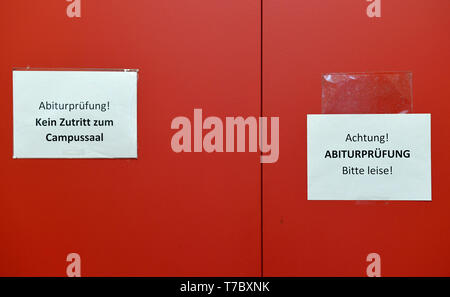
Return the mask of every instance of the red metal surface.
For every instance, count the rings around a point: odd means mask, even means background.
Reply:
[[[83,276],[257,276],[261,275],[260,174],[259,156],[255,153],[198,153],[176,154],[170,149],[170,121],[178,115],[192,117],[193,108],[202,108],[205,116],[258,116],[260,111],[260,2],[252,0],[82,1],[82,18],[68,18],[65,12],[68,2],[61,0],[36,1],[25,0],[0,3],[0,215],[0,276],[65,276],[67,253],[80,253]],[[447,151],[450,135],[448,70],[450,66],[449,16],[450,2],[446,0],[382,1],[382,18],[367,18],[364,0],[320,1],[264,0],[263,61],[264,116],[280,116],[280,157],[277,163],[263,165],[264,276],[304,276],[365,275],[367,254],[375,252],[381,256],[382,275],[450,275],[450,225],[448,192],[450,159]],[[391,71],[406,70],[414,72],[414,112],[432,113],[432,154],[433,202],[335,202],[306,200],[306,113],[321,113],[321,73],[330,72]],[[138,105],[138,160],[12,160],[12,68],[17,66],[95,68],[139,68]]]
[[[258,154],[230,153],[217,154],[197,153],[175,154],[169,145],[174,131],[170,129],[171,120],[177,116],[187,116],[193,120],[193,108],[202,108],[204,116],[259,115],[259,16],[258,3],[254,1],[106,1],[82,1],[82,18],[73,20],[66,16],[67,1],[27,1],[1,1],[0,124],[1,141],[0,152],[0,275],[66,276],[66,255],[73,252],[80,253],[82,276],[142,276],[254,276],[260,274],[260,167]],[[138,97],[138,160],[12,160],[12,68],[17,66],[103,68],[139,68]]]
[[[381,276],[413,276],[450,275],[450,225],[448,192],[450,159],[446,151],[449,143],[450,88],[447,71],[450,65],[450,41],[448,37],[450,26],[449,1],[404,1],[398,0],[382,1],[382,16],[378,19],[368,18],[365,12],[368,2],[348,0],[340,1],[329,0],[319,1],[270,0],[264,2],[264,113],[280,115],[280,158],[276,164],[264,167],[264,275],[272,276],[366,276],[367,254],[374,252],[381,256]],[[404,70],[413,71],[414,113],[432,113],[432,202],[351,202],[307,201],[306,142],[306,113],[321,113],[321,74],[332,72],[392,71]]]

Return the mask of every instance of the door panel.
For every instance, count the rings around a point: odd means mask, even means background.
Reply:
[[[448,190],[446,186],[450,181],[448,171],[450,160],[444,148],[448,146],[450,120],[448,116],[450,88],[447,71],[450,65],[450,42],[447,35],[450,25],[448,14],[449,1],[404,1],[398,0],[382,1],[381,18],[368,18],[365,11],[370,2],[349,0],[338,1],[330,0],[316,1],[264,0],[264,73],[264,115],[280,116],[280,157],[277,163],[264,166],[263,185],[264,207],[264,276],[366,276],[366,258],[369,253],[378,253],[381,258],[381,275],[386,276],[416,276],[449,275],[450,224]],[[432,202],[373,202],[307,201],[306,142],[306,114],[321,113],[321,74],[330,72],[391,71],[406,70],[413,72],[414,113],[432,113],[432,161],[433,191]]]
[[[29,276],[64,276],[66,272],[66,256],[71,252],[80,253],[82,276],[257,276],[260,272],[260,169],[258,154],[206,153],[174,153],[171,148],[171,120],[177,116],[188,116],[193,124],[193,108],[203,108],[203,118],[212,115],[220,117],[259,115],[259,5],[254,1],[171,0],[167,1],[82,1],[82,18],[67,18],[66,13],[67,1],[4,1],[0,4],[2,31],[0,75],[1,104],[0,189],[0,275]],[[138,86],[138,160],[12,160],[12,68],[16,66],[94,68],[140,68]]]

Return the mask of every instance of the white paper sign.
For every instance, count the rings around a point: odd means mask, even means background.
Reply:
[[[13,71],[14,139],[14,158],[137,158],[137,71]]]
[[[431,191],[430,114],[369,114],[365,115],[307,115],[308,190],[308,200],[402,200],[431,201]]]

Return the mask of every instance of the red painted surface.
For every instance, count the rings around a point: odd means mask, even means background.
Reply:
[[[381,257],[381,276],[413,276],[450,275],[450,201],[448,193],[450,159],[448,154],[450,118],[450,88],[448,72],[450,64],[450,31],[449,1],[406,1],[396,0],[382,1],[382,18],[370,20],[364,12],[368,2],[351,0],[336,1],[332,0],[315,1],[271,0],[264,2],[264,114],[280,115],[280,157],[278,163],[264,167],[264,275],[272,276],[366,276],[366,255],[376,251]],[[394,71],[405,70],[413,72],[413,112],[432,114],[432,202],[351,202],[307,201],[306,142],[306,113],[321,113],[321,74],[329,72]]]
[[[82,19],[69,19],[65,13],[67,2],[62,0],[42,1],[23,0],[0,3],[0,206],[0,276],[65,276],[67,254],[74,252],[81,254],[82,275],[147,276],[259,276],[261,272],[260,177],[259,157],[256,153],[176,154],[170,149],[170,120],[179,115],[192,117],[193,108],[202,108],[205,116],[258,116],[260,109],[260,5],[254,0],[82,1]],[[264,217],[264,276],[306,276],[365,275],[367,254],[375,252],[381,255],[382,275],[450,275],[450,224],[448,191],[450,159],[448,154],[450,95],[448,71],[450,64],[449,16],[450,4],[447,0],[382,1],[382,18],[370,20],[365,12],[368,2],[361,0],[323,1],[264,0],[264,85],[264,116],[280,116],[280,157],[277,163],[264,165],[263,185]],[[433,202],[331,202],[306,200],[306,113],[321,113],[321,72],[389,71],[408,70],[413,72],[414,112],[432,113],[432,154]],[[12,68],[17,66],[103,68],[139,68],[138,103],[138,160],[12,160]]]
[[[186,116],[193,120],[193,108],[202,108],[204,116],[259,115],[259,7],[256,1],[173,1],[82,1],[82,19],[69,19],[66,15],[66,1],[28,1],[1,1],[0,122],[1,145],[0,150],[0,275],[38,275],[65,276],[67,253],[80,253],[82,276],[200,276],[256,276],[260,274],[260,167],[258,154],[217,154],[197,153],[175,154],[169,143],[174,132],[170,128],[171,120],[177,116]],[[138,160],[12,160],[12,67],[28,65],[34,67],[140,68],[138,87]]]

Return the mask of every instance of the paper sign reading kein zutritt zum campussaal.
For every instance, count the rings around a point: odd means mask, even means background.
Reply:
[[[14,140],[14,158],[137,158],[137,71],[13,71]]]

